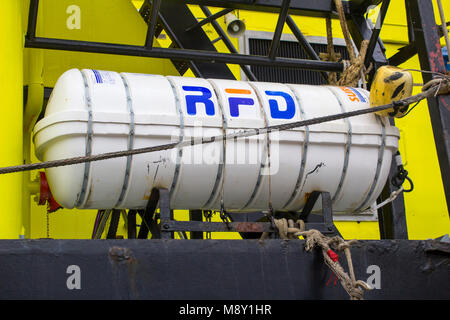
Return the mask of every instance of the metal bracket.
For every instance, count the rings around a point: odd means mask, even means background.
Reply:
[[[153,189],[152,191],[145,210],[144,211],[140,210],[138,212],[142,219],[142,221],[138,236],[139,239],[147,239],[149,231],[152,235],[152,239],[160,238],[161,234],[159,226],[157,225],[155,213],[158,203],[160,199],[161,192],[165,193],[164,190]]]
[[[316,229],[325,234],[332,234],[336,235],[341,236],[333,221],[332,204],[332,200],[331,196],[329,192],[319,191],[313,191],[308,198],[306,203],[302,211],[299,216],[305,223],[305,230]],[[319,197],[321,195],[322,205],[322,222],[308,222],[311,212]]]
[[[218,222],[188,221],[177,221],[173,219],[173,210],[170,209],[170,192],[166,189],[153,189],[146,210],[142,216],[143,220],[139,234],[139,238],[147,238],[149,230],[152,234],[152,239],[160,238],[165,239],[173,239],[174,232],[178,231],[191,232],[196,234],[195,239],[201,239],[200,232],[239,232],[245,238],[256,238],[247,236],[249,232],[255,235],[265,232],[272,233],[276,232],[274,226],[264,218],[254,222],[244,221],[234,221],[233,216],[244,215],[247,213],[234,213],[231,217],[232,221],[228,223]],[[293,214],[305,221],[306,230],[312,229],[316,229],[327,235],[341,235],[333,223],[332,210],[332,201],[329,192],[314,191],[310,195],[302,212],[300,213],[286,213]],[[308,222],[312,210],[320,195],[322,198],[322,217],[323,221]],[[160,222],[159,227],[156,227],[156,218],[154,213],[159,202],[160,214],[159,212]],[[282,212],[276,212],[275,217],[284,217]],[[261,216],[264,215],[261,211]]]

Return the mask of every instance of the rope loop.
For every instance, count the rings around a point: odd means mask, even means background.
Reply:
[[[446,95],[450,94],[450,76],[445,75],[441,75],[429,81],[425,84],[424,84],[422,88],[422,92],[424,92],[432,88],[432,87],[436,87],[436,90],[434,96],[441,95]]]
[[[353,267],[350,250],[351,246],[358,242],[355,240],[346,241],[339,236],[329,237],[323,235],[320,231],[313,229],[305,231],[305,224],[303,220],[298,220],[295,222],[291,219],[274,219],[274,223],[279,233],[281,239],[298,239],[299,235],[305,237],[305,250],[309,252],[316,246],[321,248],[325,263],[336,276],[352,300],[363,300],[364,290],[371,290],[370,286],[362,280],[356,280]],[[345,272],[339,261],[336,251],[344,251],[349,269],[349,274]],[[260,241],[267,237],[267,233],[263,233]]]

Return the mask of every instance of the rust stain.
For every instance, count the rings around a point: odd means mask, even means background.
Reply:
[[[447,99],[448,100],[450,101],[450,99],[449,99],[446,97],[441,96],[440,98],[439,96],[439,101],[441,105],[447,109],[449,112],[450,110],[450,104],[447,103]]]
[[[132,252],[129,248],[115,246],[109,249],[109,255],[112,261],[118,263],[124,263],[129,264],[137,262]]]
[[[235,228],[236,232],[264,232],[263,227],[262,225],[258,223],[246,222],[240,222],[235,224]]]
[[[305,202],[306,203],[311,195],[311,192],[306,192],[304,196],[304,200]]]
[[[88,193],[86,202],[86,206],[90,206],[91,202],[92,204],[92,198],[91,200],[93,188],[93,184],[91,182],[91,185],[90,185]]]
[[[143,196],[142,200],[148,200],[150,199],[151,191],[151,187],[150,190],[144,192],[144,198]],[[145,178],[146,178],[147,182],[148,185],[152,185],[154,182],[155,181],[151,181],[150,176],[147,175]]]
[[[139,298],[139,293],[137,289],[136,281],[136,277],[139,261],[135,258],[133,253],[131,249],[124,247],[115,246],[110,248],[109,253],[110,260],[113,266],[114,282],[121,282],[124,280],[129,283],[128,284],[133,298]],[[127,273],[126,281],[121,274],[121,270],[123,270],[121,266],[126,266],[126,275]]]

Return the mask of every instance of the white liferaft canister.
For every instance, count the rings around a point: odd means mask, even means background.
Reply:
[[[301,209],[312,191],[329,191],[332,197],[334,212],[359,212],[372,205],[380,193],[387,179],[393,155],[398,148],[399,131],[385,118],[370,114],[251,137],[227,140],[169,150],[46,169],[50,188],[57,202],[66,208],[85,208],[96,209],[119,208],[137,209],[146,207],[152,188],[170,189],[171,209],[194,209],[219,210],[222,203],[225,210],[232,211],[276,210],[297,211]],[[46,161],[154,146],[194,138],[217,136],[249,128],[259,128],[361,109],[369,107],[369,93],[361,88],[281,84],[124,73],[73,69],[64,73],[57,82],[47,105],[45,116],[34,128],[34,139],[37,157],[42,161]]]

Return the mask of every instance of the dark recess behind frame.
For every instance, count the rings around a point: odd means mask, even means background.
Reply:
[[[322,85],[326,84],[319,72],[315,71],[300,69],[284,68],[261,66],[250,66],[258,81],[300,84]],[[308,59],[307,55],[298,42],[294,41],[280,41],[280,45],[278,49],[278,56],[287,58],[302,59]],[[254,55],[267,55],[271,44],[271,40],[254,38],[249,38],[249,54]],[[310,44],[318,56],[321,52],[326,53],[327,51],[327,44],[310,43]],[[349,56],[345,46],[334,45],[335,52],[339,53],[344,60],[348,60]]]

